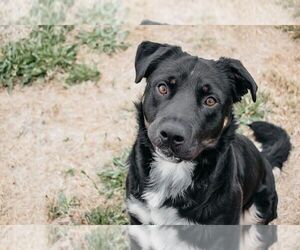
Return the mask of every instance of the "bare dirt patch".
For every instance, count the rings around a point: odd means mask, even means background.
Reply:
[[[222,0],[212,0],[208,1],[204,0],[177,0],[163,1],[157,0],[147,1],[131,0],[123,3],[129,14],[126,23],[138,25],[143,19],[148,19],[164,23],[175,25],[197,25],[201,24],[208,25],[265,25],[288,24],[296,24],[300,22],[298,10],[300,3],[298,0],[285,1],[279,0],[255,0],[251,1],[245,0],[234,0],[230,1]]]

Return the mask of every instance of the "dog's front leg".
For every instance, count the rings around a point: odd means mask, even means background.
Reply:
[[[135,217],[129,214],[129,219],[130,225],[142,225],[142,223]]]

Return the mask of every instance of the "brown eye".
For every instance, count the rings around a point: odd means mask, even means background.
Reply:
[[[205,101],[205,105],[212,107],[213,106],[217,103],[216,99],[212,97],[208,97]]]
[[[158,86],[158,90],[161,95],[165,95],[168,94],[168,86],[167,88],[166,84],[162,83],[164,84],[159,84]]]

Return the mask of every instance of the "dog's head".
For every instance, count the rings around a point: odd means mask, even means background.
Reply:
[[[142,78],[146,78],[147,84],[144,94],[143,101],[143,112],[149,138],[157,153],[170,159],[181,160],[193,160],[206,148],[215,146],[228,122],[228,116],[230,115],[233,103],[240,101],[242,97],[250,90],[254,102],[256,98],[257,85],[249,73],[244,67],[240,61],[227,58],[221,58],[217,61],[204,59],[190,55],[182,51],[180,47],[164,44],[155,43],[146,41],[140,44],[137,51],[135,63],[136,75],[136,83],[140,82]]]

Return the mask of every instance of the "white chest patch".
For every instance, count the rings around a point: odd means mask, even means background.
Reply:
[[[171,162],[156,156],[154,162],[152,163],[147,186],[142,196],[145,200],[145,202],[141,202],[133,197],[127,200],[127,207],[129,212],[133,214],[144,224],[169,225],[183,225],[190,224],[186,219],[180,218],[176,209],[162,206],[165,200],[169,198],[175,198],[180,196],[184,196],[186,189],[192,185],[192,176],[195,165],[191,162],[183,162],[177,163]]]
[[[154,207],[160,207],[166,199],[171,198],[175,199],[178,196],[183,196],[187,188],[192,185],[192,176],[195,165],[191,162],[183,162],[176,163],[165,160],[157,156],[155,157],[155,161],[151,164],[151,168],[147,187],[143,195],[143,197],[147,202],[149,206]]]
[[[194,250],[199,250],[199,246],[189,244],[183,241],[181,236],[179,237],[178,233],[182,227],[172,226],[128,226],[127,230],[131,238],[132,238],[136,241],[138,246],[134,249],[153,250],[179,250],[183,249]],[[188,238],[188,236],[185,237]]]
[[[261,216],[255,205],[254,203],[251,207],[242,214],[241,213],[240,220],[240,225],[246,225],[259,224],[263,221],[262,220]]]
[[[174,208],[168,207],[163,207],[155,208],[148,206],[148,204],[144,202],[142,202],[133,197],[130,197],[127,201],[127,208],[129,213],[133,215],[143,224],[147,225],[151,224],[160,225],[188,225],[193,224],[178,215],[178,211]]]

